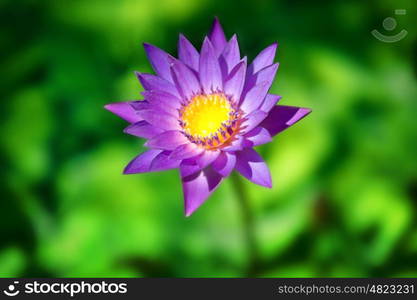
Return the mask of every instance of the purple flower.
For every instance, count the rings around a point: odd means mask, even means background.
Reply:
[[[241,58],[236,35],[227,41],[219,21],[215,19],[210,33],[204,40],[200,53],[194,47],[184,36],[180,35],[178,45],[178,59],[150,44],[143,45],[156,75],[141,73],[135,73],[144,88],[144,100],[109,104],[104,107],[130,123],[124,131],[129,134],[147,139],[145,145],[149,149],[132,160],[124,170],[124,174],[151,172],[179,168],[182,183],[185,205],[185,215],[190,216],[234,169],[253,183],[270,188],[272,184],[269,169],[261,157],[253,148],[271,141],[274,136],[306,116],[312,110],[305,108],[276,105],[282,96],[267,93],[278,69],[278,63],[273,62],[277,46],[276,42],[262,51],[248,67],[246,57]]]

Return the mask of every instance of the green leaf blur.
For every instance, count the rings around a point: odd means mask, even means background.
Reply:
[[[211,277],[271,276],[275,277],[342,276],[417,276],[417,83],[417,35],[415,21],[417,3],[412,1],[326,1],[326,6],[306,1],[259,1],[125,0],[21,1],[5,0],[0,2],[1,91],[0,148],[1,169],[0,194],[0,276],[111,277]],[[175,55],[178,33],[183,33],[199,48],[214,16],[218,16],[228,37],[237,32],[242,54],[252,60],[259,51],[275,41],[279,43],[277,59],[281,65],[272,92],[283,96],[281,104],[310,107],[313,111],[308,117],[278,136],[272,143],[258,148],[270,166],[274,185],[271,190],[244,182],[253,222],[247,224],[232,180],[228,179],[190,219],[183,216],[182,192],[177,171],[124,176],[123,167],[143,149],[143,140],[121,133],[126,123],[102,108],[106,103],[139,99],[142,89],[132,71],[152,72],[140,43],[149,42]],[[398,8],[407,9],[407,16],[397,16],[398,28],[408,30],[407,38],[390,45],[379,41],[369,33],[375,28],[383,32],[382,21]],[[246,231],[250,227],[257,241],[251,252]]]

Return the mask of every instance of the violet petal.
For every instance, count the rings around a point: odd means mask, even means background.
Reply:
[[[153,137],[163,132],[165,130],[156,127],[152,125],[145,121],[140,121],[130,125],[124,129],[124,132],[135,136],[148,139]]]
[[[178,119],[172,115],[159,109],[155,108],[151,109],[147,109],[143,110],[137,112],[143,119],[144,120],[153,125],[156,127],[167,130],[180,130],[181,128],[179,124]]]
[[[181,97],[176,86],[172,83],[158,76],[150,74],[135,72],[135,73],[142,85],[145,90],[150,90],[163,91],[171,94],[177,97]]]
[[[203,152],[202,148],[193,143],[189,143],[178,146],[176,149],[175,148],[172,152],[170,156],[173,159],[181,160],[197,156]]]
[[[269,113],[268,117],[264,119],[260,125],[268,130],[271,136],[274,136],[297,122],[303,118],[311,112],[311,109],[306,108],[287,106],[283,106],[279,105],[273,107]]]
[[[269,132],[269,131],[262,127],[256,127],[245,135],[245,140],[244,147],[252,147],[268,143],[272,141],[272,138]]]
[[[176,160],[169,159],[169,152],[161,150],[151,149],[144,152],[136,157],[128,164],[124,170],[124,174],[130,174],[150,172],[167,170],[179,167],[180,162]]]
[[[188,217],[199,208],[212,193],[219,185],[223,178],[222,176],[213,170],[209,167],[207,168],[187,177],[182,178],[183,193],[184,197],[185,215]]]
[[[159,48],[153,45],[146,43],[143,44],[143,45],[148,58],[151,63],[152,66],[157,75],[171,82],[173,82],[173,81],[170,70],[170,66],[169,62],[168,57],[173,57],[167,53]]]
[[[179,131],[172,130],[170,131],[166,131],[148,140],[145,144],[145,146],[152,148],[168,150],[173,150],[179,146],[188,142],[189,142],[187,138]]]
[[[240,106],[241,109],[247,114],[248,114],[260,107],[267,93],[270,86],[270,82],[265,81],[258,84],[248,91]]]
[[[236,163],[236,155],[233,153],[226,152],[222,152],[218,157],[213,163],[211,166],[212,166],[215,171],[224,177],[226,177],[230,175],[234,168]]]
[[[227,81],[225,83],[224,91],[226,95],[230,96],[237,102],[239,101],[240,97],[243,87],[245,79],[246,66],[246,62],[241,62],[234,68],[228,77]]]
[[[268,113],[280,100],[282,97],[278,95],[271,94],[267,94],[260,108],[260,110],[261,110]]]
[[[104,108],[123,119],[130,123],[134,123],[143,120],[143,118],[136,113],[136,112],[131,105],[130,102],[117,102],[115,103],[111,103],[104,106]]]
[[[204,40],[203,45],[201,51],[199,65],[199,70],[200,82],[202,87],[206,94],[209,94],[213,92],[222,90],[222,76],[219,63],[217,58],[216,58],[214,50],[209,39],[206,37]]]
[[[180,93],[184,99],[191,99],[195,95],[201,93],[201,89],[199,81],[194,73],[189,67],[179,60],[173,60],[171,63],[171,70],[173,74],[174,81]]]
[[[200,56],[198,52],[192,44],[188,40],[184,35],[180,34],[179,40],[178,43],[178,55],[180,60],[187,65],[196,71],[198,71],[199,67],[199,56]]]
[[[274,43],[269,46],[260,52],[255,58],[252,63],[248,68],[248,75],[251,75],[268,66],[272,64],[273,63],[277,47],[277,43]]]
[[[247,148],[242,151],[236,152],[237,159],[236,164],[236,170],[245,177],[252,182],[256,184],[270,188],[272,187],[271,175],[268,167],[261,157],[253,148]]]
[[[224,49],[227,43],[225,35],[221,25],[217,17],[216,16],[213,22],[212,27],[208,36],[210,40],[214,47],[215,53],[216,51],[216,56],[220,55]]]

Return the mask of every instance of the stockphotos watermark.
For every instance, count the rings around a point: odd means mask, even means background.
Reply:
[[[394,43],[399,41],[403,39],[408,34],[407,30],[403,29],[396,34],[392,35],[386,35],[380,32],[376,29],[375,29],[371,31],[371,32],[374,37],[379,40],[386,43]],[[397,23],[396,19],[391,17],[388,17],[383,20],[382,27],[388,32],[392,31],[397,27]],[[396,9],[395,11],[395,15],[406,15],[406,10],[404,9]]]
[[[9,297],[13,297],[23,293],[26,294],[44,294],[69,295],[70,297],[74,297],[78,294],[127,294],[127,283],[115,283],[113,282],[109,283],[105,281],[92,283],[83,281],[79,282],[41,282],[34,280],[19,284],[19,281],[15,281],[7,286],[7,288],[2,292]]]

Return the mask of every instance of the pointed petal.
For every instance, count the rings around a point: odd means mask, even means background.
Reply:
[[[137,101],[133,101],[129,102],[129,103],[133,109],[137,112],[141,110],[150,109],[150,106],[148,101],[146,100],[139,100]]]
[[[249,75],[253,74],[266,67],[272,64],[273,63],[277,47],[277,43],[273,43],[273,44],[269,46],[260,52],[256,57],[252,63],[248,68],[248,75]]]
[[[158,114],[161,113],[166,114],[170,116],[176,120],[178,120],[179,116],[179,109],[175,108],[172,107],[168,105],[164,105],[164,102],[154,101],[151,103],[149,102],[150,101],[144,100],[148,102],[148,104],[149,105],[145,106],[141,109],[139,110],[151,110]]]
[[[150,44],[144,43],[143,45],[148,58],[151,63],[152,66],[157,75],[171,82],[173,82],[170,70],[170,66],[169,62],[168,57],[173,57],[167,53],[159,48],[155,46]]]
[[[141,110],[137,112],[143,119],[144,120],[156,127],[166,130],[180,130],[181,128],[179,124],[178,119],[172,115],[166,112],[156,109],[144,109],[146,110]]]
[[[161,150],[150,149],[150,150],[144,152],[135,158],[128,164],[124,170],[124,174],[130,174],[150,172],[167,170],[169,169],[178,168],[180,163],[179,161],[170,159],[169,156],[169,152]]]
[[[170,152],[168,151],[163,151],[153,159],[150,167],[150,171],[160,171],[177,168],[180,166],[181,161],[173,159],[170,158]]]
[[[188,217],[199,208],[212,193],[219,185],[223,178],[223,177],[214,171],[209,167],[197,173],[184,178],[182,178],[183,194],[184,196],[185,214]]]
[[[140,111],[148,110],[152,110],[159,113],[160,112],[164,114],[167,114],[176,119],[178,119],[179,115],[179,113],[178,109],[173,108],[158,101],[154,101],[151,103],[147,100],[143,100],[141,101],[135,101],[131,103],[132,106],[137,112],[140,116]]]
[[[206,93],[210,93],[218,90],[222,90],[222,76],[219,63],[217,58],[216,58],[214,50],[210,40],[206,37],[204,40],[201,52],[199,64],[199,71],[200,81],[201,85]]]
[[[261,106],[260,109],[261,110],[268,113],[279,101],[282,97],[278,95],[270,94],[269,94],[265,97],[264,101]]]
[[[244,137],[241,135],[237,135],[233,141],[228,145],[221,149],[224,151],[231,152],[233,152],[243,150]]]
[[[118,103],[113,103],[105,105],[104,108],[123,119],[130,123],[134,123],[143,120],[143,118],[138,115],[131,105],[130,102],[116,102]]]
[[[256,127],[256,128],[252,130],[245,135],[245,140],[244,147],[252,147],[260,145],[271,142],[272,138],[269,132],[269,131],[262,127]]]
[[[196,71],[198,71],[199,67],[199,54],[197,50],[195,48],[188,40],[184,35],[180,34],[178,45],[178,51],[179,59],[184,63]]]
[[[208,36],[212,44],[213,44],[216,56],[219,56],[222,52],[227,43],[225,35],[221,25],[217,17],[216,16],[213,22],[212,27]]]
[[[222,152],[217,159],[213,162],[212,166],[215,171],[224,177],[228,177],[234,168],[236,163],[236,155],[233,153],[226,152]]]
[[[225,83],[224,92],[238,103],[240,99],[241,94],[245,80],[246,64],[245,62],[241,62],[233,69]]]
[[[125,174],[129,174],[140,173],[149,172],[152,161],[156,156],[163,152],[163,150],[150,149],[150,150],[144,152],[139,155],[132,160],[125,168],[123,173]]]
[[[245,84],[242,95],[244,96],[255,86],[260,83],[264,82],[268,82],[269,84],[268,90],[272,84],[279,66],[279,64],[278,63],[267,66],[258,72],[250,76],[248,76],[247,75]]]
[[[182,167],[182,175],[183,177],[191,175],[207,167],[216,160],[219,155],[220,155],[220,151],[218,150],[202,150],[199,155],[193,156],[188,156],[190,157],[184,159],[181,165]]]
[[[265,81],[272,83],[276,75],[276,73],[279,67],[279,63],[274,63],[276,64],[272,64],[262,69],[258,72],[252,75],[252,77],[255,81],[255,83],[257,83]]]
[[[270,85],[270,83],[266,81],[265,81],[258,84],[251,89],[245,96],[245,97],[242,102],[240,108],[247,114],[248,114],[254,111],[261,106],[269,89]]]
[[[156,135],[160,134],[165,130],[156,127],[152,125],[145,121],[141,121],[130,125],[124,129],[124,132],[135,136],[148,139],[153,137]]]
[[[236,152],[237,159],[236,166],[236,170],[245,177],[249,180],[256,184],[267,187],[271,188],[272,186],[271,177],[270,172],[268,167],[261,157],[256,151],[251,148],[247,148],[242,151]]]
[[[311,109],[305,108],[296,107],[288,106],[284,106],[278,105],[280,106],[274,106],[270,112],[268,116],[260,125],[268,130],[271,136],[274,136],[297,122],[303,118],[311,112]]]
[[[171,70],[173,74],[174,81],[180,93],[184,99],[191,99],[195,95],[201,93],[201,88],[198,80],[196,76],[192,70],[179,60],[173,60],[171,63]]]
[[[181,160],[197,156],[203,152],[202,148],[193,143],[189,143],[178,146],[175,150],[173,150],[170,156],[173,159]]]
[[[177,97],[180,97],[178,90],[174,84],[158,76],[157,76],[150,74],[135,72],[135,73],[142,85],[145,90],[152,90],[161,91],[172,94],[173,95]]]
[[[188,139],[179,131],[175,131],[174,130],[170,131],[166,131],[148,140],[145,144],[146,148],[147,147],[166,150],[173,150],[179,146],[183,144],[189,143]]]
[[[229,74],[234,67],[239,63],[240,59],[240,51],[238,43],[236,34],[234,34],[227,44],[220,58],[220,60],[224,62],[226,66],[226,74]]]
[[[195,174],[200,171],[201,171],[201,169],[197,164],[193,158],[189,158],[184,160],[183,160],[180,165],[180,173],[182,178],[187,177],[191,175]]]
[[[196,157],[196,162],[200,167],[202,169],[208,166],[209,165],[219,156],[220,152],[219,150],[205,150],[197,159]]]
[[[242,134],[250,131],[260,124],[268,115],[267,113],[259,110],[256,110],[250,114],[246,117],[246,119],[242,125]]]
[[[179,109],[181,106],[181,100],[173,95],[163,91],[146,91],[141,93],[148,102],[153,105],[158,106],[166,106],[173,109]]]

